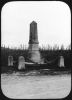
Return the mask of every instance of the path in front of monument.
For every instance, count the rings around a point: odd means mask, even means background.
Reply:
[[[18,99],[33,99],[31,98],[36,99],[47,99],[48,97],[48,99],[52,98],[50,99],[55,98],[64,98],[69,95],[71,88],[71,74],[67,74],[53,75],[27,75],[29,74],[24,75],[24,73],[16,72],[11,73],[13,74],[6,74],[8,73],[1,74],[1,88],[4,95],[9,98]]]

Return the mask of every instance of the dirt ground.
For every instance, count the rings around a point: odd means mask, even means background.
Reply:
[[[1,88],[4,95],[9,98],[20,99],[27,99],[25,98],[30,99],[45,99],[49,98],[47,99],[52,98],[50,99],[55,98],[63,98],[67,96],[68,96],[69,92],[70,94],[71,86],[71,76],[70,74],[50,75],[31,75],[33,76],[29,75],[24,75],[24,73],[22,74],[18,72],[15,73],[15,72],[11,74],[5,74],[7,73],[1,74]]]

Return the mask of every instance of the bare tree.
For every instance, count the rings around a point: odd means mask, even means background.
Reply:
[[[71,44],[69,44],[66,49],[69,50],[71,50]]]
[[[64,50],[64,45],[62,43],[61,48],[61,50]]]
[[[53,50],[59,50],[59,47],[56,43],[53,48]]]

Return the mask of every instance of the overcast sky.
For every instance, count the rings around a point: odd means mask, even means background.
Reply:
[[[55,44],[59,45],[60,47],[62,43],[65,47],[68,46],[71,42],[71,15],[69,6],[66,3],[58,1],[44,1],[36,2],[31,1],[25,2],[27,1],[21,2],[17,2],[17,1],[15,2],[11,2],[7,3],[2,7],[1,16],[1,44],[5,44],[7,46],[12,47],[19,47],[20,45],[21,44],[28,45],[29,40],[30,28],[30,24],[33,20],[37,22],[38,34],[39,46],[45,45],[43,46],[45,46],[49,44],[52,46]]]

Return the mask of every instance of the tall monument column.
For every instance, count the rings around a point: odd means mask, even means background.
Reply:
[[[37,28],[37,24],[34,20],[30,25],[30,31],[29,44],[29,54],[30,60],[37,63],[41,62],[41,59],[39,50],[39,46],[38,37]]]

